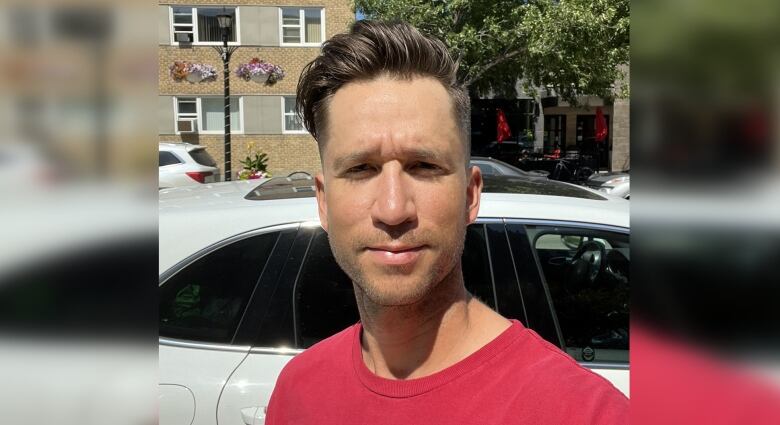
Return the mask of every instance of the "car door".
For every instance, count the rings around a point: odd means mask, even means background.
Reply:
[[[271,255],[285,235],[295,231],[295,226],[284,228],[266,229],[237,237],[208,248],[183,261],[161,276],[159,311],[160,346],[159,351],[160,378],[159,385],[160,423],[168,425],[214,424],[219,397],[228,378],[249,352],[249,346],[240,343],[236,336],[246,310],[253,297],[258,280],[268,267]]]
[[[158,188],[162,189],[177,186],[181,184],[178,180],[181,176],[175,176],[177,169],[179,174],[182,174],[179,166],[184,162],[171,152],[167,151],[159,151],[159,175]]]
[[[259,281],[254,295],[236,336],[236,342],[249,347],[247,355],[228,377],[219,401],[216,417],[221,425],[263,424],[267,405],[279,374],[286,363],[296,354],[300,352],[295,341],[293,293],[295,283],[300,273],[303,260],[311,249],[312,239],[318,225],[303,225],[295,232],[289,232],[282,235]]]
[[[507,234],[529,320],[529,326],[550,342],[559,346],[582,365],[605,377],[624,393],[629,395],[629,276],[630,254],[628,229],[577,223],[525,222],[512,221],[507,224]]]

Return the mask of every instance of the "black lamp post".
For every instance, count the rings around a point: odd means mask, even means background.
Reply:
[[[236,50],[237,46],[228,47],[228,41],[230,37],[233,16],[227,14],[223,7],[223,14],[217,15],[218,24],[222,32],[222,37],[223,45],[214,47],[222,57],[223,65],[224,99],[224,181],[231,181],[231,153],[230,90],[229,80],[230,78],[229,63],[232,53]]]

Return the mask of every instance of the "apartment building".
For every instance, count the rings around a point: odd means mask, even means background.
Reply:
[[[282,3],[271,0],[227,0],[217,3],[200,0],[159,2],[158,15],[159,72],[158,123],[160,141],[178,141],[204,145],[222,170],[224,163],[224,111],[222,59],[215,47],[222,45],[222,35],[216,16],[226,14],[234,17],[228,45],[237,47],[230,60],[231,122],[231,152],[233,177],[242,167],[240,160],[255,153],[268,154],[268,171],[275,177],[297,171],[317,172],[321,169],[316,142],[303,127],[294,110],[296,86],[303,67],[318,54],[323,41],[338,33],[346,31],[355,18],[350,0],[295,0]],[[244,79],[236,75],[237,68],[256,58],[281,67],[286,75],[274,84]],[[169,68],[176,62],[209,65],[216,70],[216,76],[202,80],[175,77]]]

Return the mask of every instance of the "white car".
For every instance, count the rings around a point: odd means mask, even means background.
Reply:
[[[160,423],[166,425],[213,424],[264,424],[265,410],[280,370],[292,357],[321,340],[355,323],[359,318],[351,282],[333,258],[326,235],[319,223],[312,178],[276,178],[263,182],[227,182],[190,189],[170,189],[160,193],[159,222]],[[468,228],[463,259],[464,280],[469,291],[504,316],[517,319],[628,394],[629,388],[628,314],[629,290],[629,202],[585,188],[542,178],[486,178],[478,222]]]
[[[174,143],[160,142],[159,147],[159,189],[219,182],[219,170],[215,161],[202,146],[186,143]]]
[[[610,195],[626,199],[630,199],[630,174],[627,172],[621,172],[617,173],[593,174],[585,184],[589,187],[601,191]]]

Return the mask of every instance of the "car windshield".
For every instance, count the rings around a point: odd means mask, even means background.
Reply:
[[[196,149],[189,152],[192,157],[198,164],[211,167],[216,167],[216,163],[212,157],[208,153],[205,149]]]

